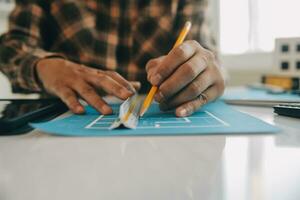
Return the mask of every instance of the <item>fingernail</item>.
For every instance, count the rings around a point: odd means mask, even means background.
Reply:
[[[188,112],[187,109],[183,109],[185,108],[179,110],[179,115],[182,116],[187,116]]]
[[[157,74],[151,77],[149,78],[151,78],[151,82],[153,85],[157,85],[161,82],[162,78],[160,74]]]
[[[136,89],[134,87],[133,89],[128,91],[130,91],[130,96],[132,96],[137,93]]]
[[[132,86],[131,86],[127,87],[127,88],[131,94],[134,94],[136,91],[134,87]]]
[[[110,107],[104,106],[102,108],[103,113],[101,114],[107,115],[112,113],[112,109]]]
[[[133,95],[134,94],[136,90],[133,88],[129,88],[128,91],[129,95]]]
[[[155,100],[158,102],[162,102],[164,100],[164,96],[161,91],[160,91],[156,93],[155,96]]]
[[[83,113],[84,113],[84,108],[81,106],[77,106],[75,109],[76,113],[80,114]]]
[[[121,96],[125,98],[126,98],[134,94],[131,90],[124,89],[122,90],[121,91]]]

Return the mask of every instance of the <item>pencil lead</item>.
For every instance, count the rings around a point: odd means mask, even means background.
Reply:
[[[143,108],[142,108],[139,114],[140,118],[141,116],[142,118],[145,113],[147,111]]]

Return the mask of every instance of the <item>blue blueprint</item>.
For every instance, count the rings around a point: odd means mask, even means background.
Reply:
[[[32,126],[42,131],[56,135],[73,136],[105,136],[128,135],[196,135],[219,134],[241,134],[264,133],[270,133],[279,131],[279,129],[260,120],[235,110],[221,101],[216,101],[205,106],[190,117],[180,118],[175,117],[173,111],[167,112],[161,112],[157,104],[153,104],[143,118],[141,118],[136,129],[130,129],[120,128],[122,129],[109,130],[110,125],[116,118],[119,105],[113,105],[114,115],[104,116],[100,114],[90,107],[86,107],[86,115],[72,115],[68,117],[44,123],[32,124]]]

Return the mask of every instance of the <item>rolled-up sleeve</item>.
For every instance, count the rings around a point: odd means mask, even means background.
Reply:
[[[62,56],[53,52],[49,52],[44,49],[44,37],[42,37],[42,28],[45,24],[46,17],[43,8],[33,1],[16,1],[16,5],[9,18],[9,31],[0,37],[0,69],[9,79],[12,85],[13,92],[42,92],[42,86],[36,77],[35,66],[38,61],[43,58],[55,56]]]
[[[192,28],[186,39],[189,40],[196,40],[205,48],[210,50],[216,53],[216,43],[210,31],[208,21],[208,0],[183,0],[177,1],[172,1],[155,1],[149,6],[150,8],[144,18],[139,19],[137,27],[134,34],[134,43],[137,48],[132,48],[136,51],[135,62],[139,66],[145,66],[149,59],[163,55],[169,52],[176,40],[182,28],[187,21],[192,22]]]

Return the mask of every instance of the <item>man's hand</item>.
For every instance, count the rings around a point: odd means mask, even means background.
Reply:
[[[101,89],[110,94],[124,100],[130,96],[133,95],[135,90],[132,84],[130,83],[117,73],[112,71],[105,71],[94,69],[59,58],[50,58],[41,60],[37,63],[36,68],[37,74],[47,92],[57,96],[66,104],[73,113],[80,114],[84,113],[84,109],[78,99],[81,98],[83,99],[97,110],[103,114],[111,114],[112,110],[106,102],[98,95],[97,90]],[[133,84],[138,85],[138,82]]]
[[[207,102],[215,100],[218,97],[223,93],[225,87],[224,80],[219,69],[218,63],[213,53],[205,49],[196,41],[187,41],[176,48],[172,49],[168,55],[158,58],[150,60],[147,64],[146,68],[148,75],[148,79],[152,85],[158,86],[159,89],[155,96],[155,100],[159,102],[162,110],[176,108],[176,115],[180,117],[189,116]]]

